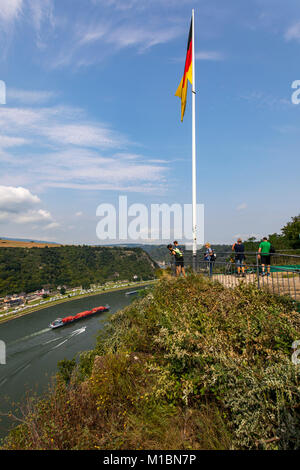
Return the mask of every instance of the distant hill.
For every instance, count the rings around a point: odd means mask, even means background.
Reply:
[[[4,237],[0,237],[0,248],[7,247],[31,248],[33,247],[42,248],[46,246],[61,246],[60,244],[53,242],[41,241],[26,239],[12,239]]]
[[[154,279],[157,265],[146,252],[139,248],[106,247],[78,246],[72,246],[33,247],[29,250],[18,247],[3,247],[0,251],[0,296],[22,292],[30,292],[43,288],[41,287],[55,288],[60,285],[65,285],[69,287],[86,286],[93,284],[101,284],[113,280],[133,280],[134,276],[139,280]]]

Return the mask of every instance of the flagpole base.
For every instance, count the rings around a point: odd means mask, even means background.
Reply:
[[[192,260],[192,268],[194,273],[196,273],[197,269],[197,254],[195,253],[193,253]]]

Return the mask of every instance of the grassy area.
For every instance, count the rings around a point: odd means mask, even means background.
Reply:
[[[32,241],[28,242],[15,240],[9,240],[1,239],[0,237],[0,248],[9,248],[13,247],[16,248],[45,248],[46,246],[50,246],[56,247],[63,246],[63,245],[56,244],[54,243],[48,242],[42,243],[44,242],[36,242]]]
[[[129,288],[137,287],[141,287],[146,284],[150,285],[156,282],[156,280],[151,281],[144,281],[141,283],[136,282],[126,285],[128,286],[106,288],[104,289],[100,289],[91,293],[79,294],[74,296],[56,300],[50,301],[46,304],[40,305],[41,304],[35,305],[37,301],[32,302],[33,307],[19,312],[21,313],[2,314],[2,316],[0,312],[0,324],[19,317],[27,315],[34,312],[59,304],[67,302],[86,297],[98,295],[105,293],[113,292],[121,290],[126,290]]]
[[[217,282],[198,276],[191,276],[186,279],[163,279],[152,289],[122,311],[114,315],[104,330],[100,332],[95,350],[81,354],[78,360],[60,362],[56,382],[42,400],[28,399],[23,406],[24,422],[11,432],[2,449],[194,449],[300,449],[300,369],[291,361],[292,343],[300,337],[300,315],[294,309],[292,301],[257,289],[251,285],[242,285],[234,289],[227,289]]]

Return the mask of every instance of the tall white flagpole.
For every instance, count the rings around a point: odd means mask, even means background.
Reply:
[[[197,242],[197,208],[196,169],[196,115],[195,108],[196,102],[195,79],[195,43],[194,12],[194,8],[192,11],[192,191],[193,195],[192,200],[192,210],[193,214],[192,221],[193,229],[192,227],[193,237],[193,268],[196,268]]]

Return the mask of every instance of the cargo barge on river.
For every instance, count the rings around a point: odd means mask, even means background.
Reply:
[[[111,308],[107,305],[105,306],[100,306],[88,311],[84,311],[79,313],[74,316],[70,316],[63,318],[59,318],[52,322],[49,326],[50,328],[54,329],[65,326],[71,323],[84,319],[88,318],[98,313],[107,312]]]

